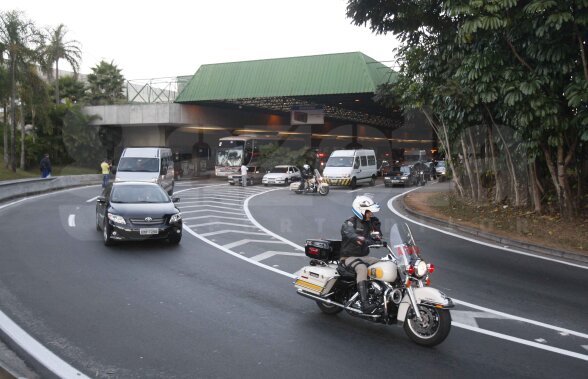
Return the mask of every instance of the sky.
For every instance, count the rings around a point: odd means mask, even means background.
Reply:
[[[394,66],[394,49],[398,44],[392,35],[376,35],[365,26],[354,26],[345,15],[347,1],[343,0],[166,0],[118,0],[105,0],[94,2],[63,0],[1,0],[0,11],[19,10],[40,28],[55,27],[62,23],[67,29],[66,39],[80,42],[82,52],[81,73],[87,74],[102,60],[115,63],[127,80],[144,80],[194,74],[201,65],[228,62],[359,51],[389,66]],[[68,69],[66,62],[60,62],[60,68]]]

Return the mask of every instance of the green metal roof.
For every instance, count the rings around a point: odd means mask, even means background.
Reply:
[[[314,105],[323,107],[325,117],[345,121],[356,122],[395,129],[402,125],[402,116],[398,109],[393,110],[373,101],[373,97],[379,85],[396,81],[397,73],[381,63],[359,52],[333,54],[202,65],[189,81],[176,99],[176,103],[193,103],[213,106],[283,113],[289,113],[294,106]]]
[[[378,85],[395,81],[396,73],[385,65],[359,52],[333,54],[236,62],[202,65],[177,98],[175,102],[184,103],[259,98],[286,97],[349,94],[374,94]]]

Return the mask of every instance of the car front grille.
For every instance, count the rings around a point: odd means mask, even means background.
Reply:
[[[163,223],[165,219],[161,218],[152,218],[151,220],[147,220],[144,218],[138,219],[140,218],[131,218],[130,221],[135,225],[146,226],[155,225],[159,225]]]

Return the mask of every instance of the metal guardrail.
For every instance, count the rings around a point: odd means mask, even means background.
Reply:
[[[88,175],[56,176],[45,178],[37,178],[8,181],[0,181],[0,203],[9,201],[14,199],[37,195],[43,193],[73,187],[89,185],[102,184],[102,174],[90,174]]]

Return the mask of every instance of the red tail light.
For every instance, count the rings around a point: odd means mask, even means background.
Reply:
[[[435,270],[435,266],[432,264],[428,264],[428,271],[429,273],[433,273]]]
[[[407,272],[408,274],[413,275],[415,271],[415,270],[414,266],[410,265],[409,267],[408,265]]]
[[[309,247],[308,249],[308,253],[313,255],[317,255],[318,257],[319,253],[319,249],[315,247]]]

